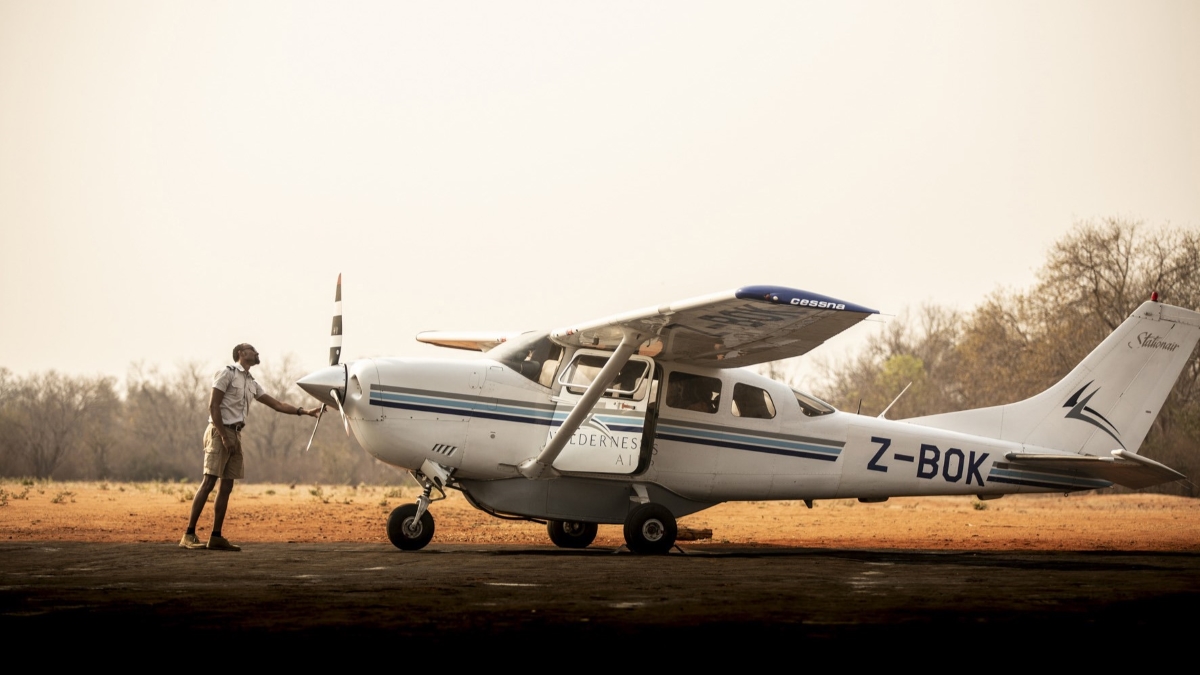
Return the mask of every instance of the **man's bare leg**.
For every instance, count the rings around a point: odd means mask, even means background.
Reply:
[[[217,480],[217,476],[206,474],[194,497],[189,521],[188,532],[194,532],[197,525],[205,504],[211,491],[216,484]],[[220,513],[223,517],[223,508]]]
[[[216,483],[217,477],[210,475],[204,475],[203,480],[194,496],[189,521],[189,525],[179,544],[180,548],[193,549],[204,548],[204,544],[195,536],[195,530],[210,492]]]
[[[232,491],[234,484],[234,479],[221,478],[217,496],[214,503],[214,523],[212,533],[219,536],[222,531],[222,526],[226,511],[229,497]],[[205,476],[207,480],[211,476]],[[210,478],[216,479],[215,475]]]

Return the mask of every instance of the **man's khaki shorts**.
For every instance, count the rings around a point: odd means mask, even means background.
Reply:
[[[227,479],[242,479],[244,475],[244,463],[239,432],[226,428],[225,433],[231,440],[231,447],[226,448],[222,442],[221,436],[217,434],[212,422],[207,427],[204,437],[204,474]]]

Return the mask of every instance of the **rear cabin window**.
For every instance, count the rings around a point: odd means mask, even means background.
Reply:
[[[720,403],[721,387],[721,379],[705,376],[697,375],[681,372],[673,372],[669,375],[666,402],[668,407],[712,414],[717,412]]]
[[[773,419],[776,414],[776,409],[767,390],[740,383],[734,385],[732,404],[732,411],[734,416],[746,418]]]
[[[805,416],[814,417],[829,414],[835,412],[835,409],[830,405],[812,396],[793,390],[802,412]]]

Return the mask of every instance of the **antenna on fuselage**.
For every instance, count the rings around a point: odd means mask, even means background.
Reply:
[[[885,415],[890,409],[911,386],[912,382],[909,382],[905,387],[893,400],[878,416],[879,419],[886,419]],[[860,405],[861,407],[861,400]]]

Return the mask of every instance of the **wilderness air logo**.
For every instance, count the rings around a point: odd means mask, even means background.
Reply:
[[[1115,427],[1097,411],[1087,406],[1088,402],[1100,391],[1099,387],[1081,399],[1081,397],[1094,381],[1094,379],[1072,395],[1063,406],[1070,409],[1064,418],[1081,420],[1102,430],[1115,440],[1125,449],[1123,442],[1118,437],[1118,432]]]

